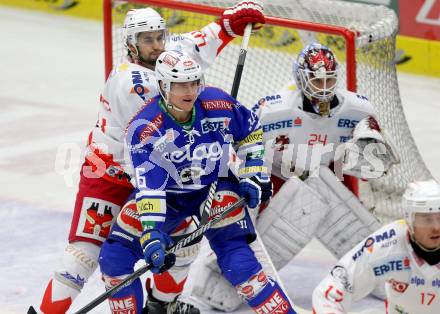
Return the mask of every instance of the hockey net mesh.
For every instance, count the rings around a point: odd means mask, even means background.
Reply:
[[[375,107],[382,127],[395,144],[400,158],[400,163],[392,168],[386,176],[368,184],[361,183],[360,199],[379,216],[384,222],[401,217],[401,196],[409,181],[432,178],[419,152],[409,129],[401,103],[394,60],[395,52],[395,38],[398,27],[398,21],[394,12],[386,7],[332,0],[267,0],[263,2],[266,15],[316,23],[316,33],[267,24],[264,28],[251,37],[249,48],[237,98],[245,105],[250,106],[263,96],[274,94],[293,79],[292,64],[304,44],[317,40],[331,48],[335,53],[340,63],[340,82],[347,84],[345,68],[345,41],[343,37],[325,34],[323,24],[342,26],[356,32],[356,78],[357,92],[368,97]],[[220,56],[206,74],[207,84],[219,87],[227,91],[231,89],[240,47],[240,39],[236,39],[222,51]],[[197,30],[217,18],[213,16],[161,7],[153,6],[164,17],[171,33],[181,33]],[[126,12],[130,9],[149,6],[147,1],[112,1],[112,26],[113,46],[113,64],[120,62],[125,55],[121,28]],[[184,0],[188,2],[216,7],[227,7],[236,4],[235,0],[220,1],[196,0]]]

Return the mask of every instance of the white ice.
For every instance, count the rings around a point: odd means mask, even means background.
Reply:
[[[60,261],[60,254],[65,246],[76,190],[80,157],[72,153],[73,180],[69,174],[63,176],[58,173],[69,170],[68,165],[55,161],[63,159],[63,148],[84,145],[89,131],[95,122],[99,93],[104,82],[102,28],[100,23],[41,13],[0,7],[0,74],[0,242],[0,313],[25,313],[30,304],[38,305],[50,274]],[[417,144],[428,166],[436,178],[440,180],[440,153],[438,135],[440,131],[440,79],[436,79],[400,73],[399,80],[401,93],[406,115]],[[289,293],[297,304],[306,309],[310,309],[310,295],[313,288],[331,267],[335,260],[323,247],[314,242],[303,251],[284,269],[280,272]],[[73,309],[79,309],[104,290],[96,272],[74,304]],[[384,313],[382,303],[372,299],[367,299],[355,306],[355,310],[364,313]],[[108,313],[108,307],[105,302],[92,313]],[[243,305],[240,313],[251,313]],[[204,308],[202,313],[214,313]]]

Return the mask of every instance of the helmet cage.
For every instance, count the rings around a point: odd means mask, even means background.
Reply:
[[[310,99],[316,99],[322,102],[330,102],[333,97],[334,97],[337,84],[337,71],[313,71],[305,69],[298,69],[299,85],[306,96]]]
[[[330,102],[334,96],[338,81],[338,63],[333,53],[329,48],[318,43],[312,43],[304,48],[300,53],[294,63],[293,68],[293,73],[297,84],[301,89],[305,96],[311,100],[315,99],[321,102]]]

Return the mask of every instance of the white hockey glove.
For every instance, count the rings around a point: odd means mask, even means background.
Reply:
[[[243,36],[246,25],[250,23],[253,25],[252,29],[257,30],[261,28],[265,23],[264,10],[262,5],[256,0],[248,1],[245,0],[238,2],[235,6],[227,8],[223,13],[219,21],[219,23],[224,31],[231,37]]]
[[[350,175],[364,179],[376,179],[385,175],[392,165],[399,163],[399,158],[396,149],[392,143],[380,130],[377,120],[374,117],[370,116],[361,120],[356,126],[353,131],[353,138],[346,143],[342,163],[343,163],[342,170],[344,174]]]

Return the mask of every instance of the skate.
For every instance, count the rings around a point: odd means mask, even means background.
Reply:
[[[34,308],[35,307],[31,306],[30,307],[28,310],[27,314],[38,314]]]
[[[142,314],[200,314],[200,310],[198,308],[191,304],[181,301],[176,298],[173,302],[166,302],[158,300],[150,295],[146,303],[146,307],[143,309]]]

